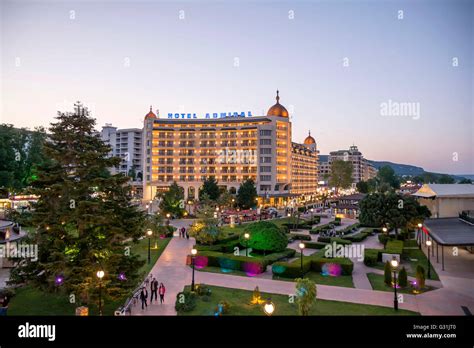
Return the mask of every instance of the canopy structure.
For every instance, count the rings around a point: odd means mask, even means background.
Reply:
[[[419,237],[419,242],[422,243],[429,238],[436,243],[436,257],[438,263],[439,261],[439,255],[438,246],[441,246],[442,268],[444,271],[444,246],[461,246],[470,247],[474,246],[474,225],[459,218],[439,218],[437,219],[428,219],[424,221],[423,232]],[[434,244],[431,250],[434,257]]]
[[[424,184],[418,191],[412,195],[415,196],[425,198],[433,198],[437,197],[442,198],[458,198],[462,197],[469,198],[474,198],[474,184]]]

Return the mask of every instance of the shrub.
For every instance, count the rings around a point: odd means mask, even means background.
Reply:
[[[360,242],[366,239],[368,235],[368,234],[364,232],[363,232],[350,236],[344,236],[343,239],[348,240],[354,242]]]
[[[329,243],[315,242],[307,242],[309,243],[305,243],[306,248],[311,249],[323,249]]]
[[[418,265],[416,269],[416,278],[419,289],[423,289],[425,286],[425,272],[424,268],[420,265]]]
[[[312,270],[317,272],[321,272],[324,264],[328,263],[333,264],[338,264],[341,266],[342,274],[345,275],[351,275],[353,271],[353,266],[354,268],[353,262],[348,258],[331,258],[313,257],[311,263],[311,268]]]
[[[177,294],[177,296],[175,306],[175,310],[178,312],[188,312],[193,310],[196,306],[196,293],[189,291],[185,291]]]
[[[288,262],[275,262],[272,266],[272,273],[278,276],[288,278],[296,278],[302,276],[301,267],[301,259],[299,258],[290,263]],[[307,273],[311,269],[311,265],[312,261],[310,257],[303,257],[303,274]]]
[[[221,300],[218,306],[222,308],[221,314],[228,314],[230,311],[230,303],[225,300]]]
[[[406,287],[408,283],[407,274],[405,267],[401,267],[403,268],[399,271],[398,278],[398,283],[400,287]]]
[[[289,238],[293,240],[311,240],[311,236],[309,235],[304,234],[290,233],[290,237]]]
[[[278,252],[283,251],[287,247],[288,241],[287,237],[278,226],[271,222],[265,221],[261,221],[256,223],[248,225],[245,229],[245,232],[249,233],[250,237],[248,241],[248,245],[251,249],[270,252]],[[247,245],[247,242],[241,242]],[[241,237],[243,239],[243,233]]]
[[[336,237],[331,237],[330,240],[331,243],[336,242],[334,243],[345,245],[349,245],[353,243],[349,240],[344,239]]]
[[[217,226],[211,225],[206,225],[201,222],[195,222],[191,227],[189,231],[189,235],[195,238],[197,243],[205,245],[211,245],[217,242],[222,232]]]
[[[392,279],[391,270],[391,266],[389,261],[386,261],[384,268],[384,282],[386,285],[391,286]]]
[[[273,263],[285,258],[289,258],[294,257],[294,256],[296,252],[294,249],[288,248],[284,250],[284,251],[276,253],[273,253],[269,255],[264,256],[263,258],[267,263],[268,264],[273,264]]]
[[[341,222],[341,218],[339,217],[335,217],[334,222]]]
[[[387,242],[390,238],[388,235],[384,234],[379,234],[378,237],[379,242],[383,244],[384,246],[384,248]]]
[[[364,264],[367,266],[373,266],[377,263],[380,250],[376,249],[365,249],[364,252]]]
[[[326,243],[330,243],[331,241],[331,237],[323,237],[319,236],[318,238],[318,242]]]
[[[209,286],[208,286],[205,284],[196,284],[195,289],[196,294],[199,296],[210,296],[212,292],[212,291]]]
[[[221,268],[244,271],[245,273],[256,274],[262,273],[265,271],[268,264],[267,260],[263,258],[254,258],[243,256],[236,256],[232,254],[225,254],[217,252],[211,251],[205,251],[198,254],[198,257],[207,257],[207,266],[219,267]]]

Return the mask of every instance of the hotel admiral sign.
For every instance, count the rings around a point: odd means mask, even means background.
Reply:
[[[211,119],[217,118],[232,117],[250,117],[252,116],[251,111],[246,112],[230,112],[210,113],[206,113],[204,117],[200,117],[202,118]],[[168,119],[197,119],[198,117],[196,113],[168,113]]]

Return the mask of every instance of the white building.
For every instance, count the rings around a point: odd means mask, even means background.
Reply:
[[[137,176],[136,177],[140,180],[143,174],[142,157],[142,129],[136,128],[122,129],[118,129],[110,124],[106,124],[102,129],[101,133],[101,137],[103,141],[111,146],[112,150],[109,156],[114,156],[122,158],[122,161],[118,167],[113,169],[113,173],[122,173],[127,176],[133,168]]]

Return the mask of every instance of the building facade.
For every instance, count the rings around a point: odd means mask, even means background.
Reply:
[[[197,198],[202,182],[211,176],[215,177],[219,185],[236,194],[241,183],[247,179],[251,179],[255,182],[260,202],[267,205],[283,206],[295,194],[292,187],[294,176],[302,182],[297,185],[298,192],[312,189],[313,185],[306,181],[313,177],[302,173],[304,169],[292,170],[292,159],[299,166],[316,166],[310,171],[311,175],[317,175],[317,155],[315,142],[314,150],[300,152],[296,151],[291,139],[292,130],[288,112],[284,106],[279,103],[280,98],[277,90],[276,103],[268,111],[266,116],[230,116],[218,118],[190,119],[161,118],[151,111],[145,116],[143,132],[143,190],[144,200],[152,200],[158,192],[166,191],[173,181],[183,188],[186,200]],[[309,152],[308,159],[312,164],[303,159]]]
[[[318,185],[318,153],[315,139],[309,134],[302,144],[292,143],[291,167],[292,171],[291,193],[310,201],[315,198]]]
[[[135,128],[125,129],[118,129],[110,124],[106,124],[102,129],[101,134],[101,139],[111,147],[110,156],[120,157],[122,160],[118,167],[110,169],[114,173],[122,173],[127,176],[132,171],[134,171],[136,176],[135,180],[140,180],[143,175],[142,154],[142,149],[143,145],[142,140],[142,129]]]

